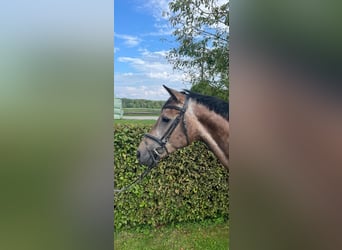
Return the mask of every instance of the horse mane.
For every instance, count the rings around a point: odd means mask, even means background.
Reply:
[[[226,102],[216,97],[204,95],[188,90],[184,90],[182,93],[186,95],[190,98],[203,105],[209,109],[210,110],[220,115],[227,120],[229,120],[229,106],[228,102]]]

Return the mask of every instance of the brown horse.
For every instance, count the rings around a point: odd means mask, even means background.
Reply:
[[[169,88],[163,85],[170,95],[170,97],[166,102],[162,108],[161,114],[156,123],[148,134],[145,134],[138,148],[137,157],[140,163],[149,167],[157,165],[159,161],[176,150],[187,146],[196,141],[200,141],[204,142],[224,166],[228,169],[229,157],[229,109],[228,103],[214,97],[202,95],[187,90],[180,92]]]

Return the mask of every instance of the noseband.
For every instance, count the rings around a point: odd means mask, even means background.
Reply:
[[[187,95],[183,106],[184,107],[181,107],[173,105],[166,105],[162,108],[165,109],[174,109],[179,111],[179,113],[172,123],[161,138],[158,138],[150,134],[144,134],[144,136],[150,139],[151,139],[159,144],[159,147],[155,148],[153,151],[149,151],[150,154],[155,164],[156,164],[161,157],[161,155],[165,150],[168,155],[169,153],[166,147],[166,144],[177,126],[182,119],[183,128],[185,136],[186,136],[187,144],[188,145],[190,144],[189,141],[188,135],[187,128],[184,115],[187,109],[189,98]]]

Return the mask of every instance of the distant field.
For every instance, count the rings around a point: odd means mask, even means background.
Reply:
[[[114,120],[114,125],[117,124],[143,124],[152,125],[157,121],[155,120],[135,120],[131,119],[127,120],[125,119],[122,119],[118,120]]]
[[[142,108],[124,108],[123,111],[125,116],[133,116],[137,115],[142,116],[155,116],[153,115],[159,116],[160,112],[160,109]]]

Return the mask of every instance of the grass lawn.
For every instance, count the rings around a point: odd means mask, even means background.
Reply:
[[[135,120],[131,119],[127,120],[123,119],[115,119],[114,121],[114,125],[117,124],[143,124],[152,125],[157,122],[155,121],[157,120]]]
[[[125,113],[124,116],[132,116],[130,117],[139,116],[157,116],[157,118],[160,114],[160,112],[156,113]]]
[[[114,232],[114,249],[119,250],[229,250],[229,227],[228,222],[218,224],[207,224],[205,225],[189,223],[174,227],[166,227],[156,230],[141,230],[141,232],[135,232],[131,231],[127,232]]]

